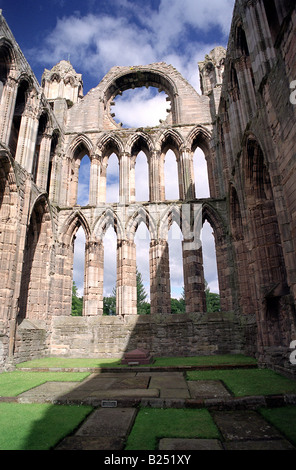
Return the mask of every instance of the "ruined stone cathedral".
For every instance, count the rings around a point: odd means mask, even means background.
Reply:
[[[291,0],[236,0],[227,50],[217,46],[198,64],[202,94],[198,94],[176,69],[166,63],[112,68],[97,86],[84,96],[82,78],[67,60],[44,72],[40,85],[2,15],[0,22],[0,368],[4,369],[16,363],[42,356],[92,357],[122,357],[126,351],[142,347],[157,356],[188,356],[239,353],[255,356],[261,365],[294,373],[296,368],[289,361],[290,343],[296,339],[296,124],[295,2]],[[126,129],[115,121],[112,109],[115,97],[130,88],[155,87],[167,94],[168,116],[158,126]],[[175,221],[182,232],[183,267],[186,313],[173,315],[171,311],[168,242],[168,231]],[[206,312],[204,273],[200,232],[205,220],[211,224],[215,240],[221,311],[213,313]],[[135,234],[141,222],[146,225],[150,235],[150,315],[137,315],[136,260]],[[103,316],[104,235],[110,226],[114,227],[117,240],[116,316]],[[73,244],[79,227],[86,233],[83,316],[71,316],[73,272]],[[193,155],[198,146],[205,153],[211,197],[197,199],[193,167]],[[165,155],[169,149],[174,152],[178,168],[179,200],[167,200],[164,188]],[[142,150],[146,156],[149,172],[149,200],[139,203],[135,197],[135,168],[137,157]],[[118,159],[120,179],[119,203],[106,203],[106,177],[110,155],[115,153]],[[90,185],[88,206],[77,205],[78,178],[81,161],[86,154],[90,160]]]

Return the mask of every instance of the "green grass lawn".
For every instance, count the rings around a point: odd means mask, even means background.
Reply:
[[[296,393],[296,380],[291,380],[271,370],[265,369],[252,369],[242,370],[225,370],[203,371],[191,371],[187,372],[187,380],[222,380],[231,392],[237,397],[257,395],[267,395],[287,393]]]
[[[49,450],[70,433],[83,421],[92,410],[90,406],[76,406],[36,404],[0,403],[0,450]]]
[[[4,372],[0,374],[0,397],[14,397],[34,387],[50,381],[59,381],[66,382],[64,381],[79,382],[83,380],[90,374],[88,373],[57,372],[40,372],[18,371],[14,371],[12,372]]]
[[[131,432],[128,438],[125,450],[153,450],[157,449],[159,439],[164,438],[205,438],[218,439],[220,434],[209,412],[205,409],[194,410],[186,409],[156,409],[144,408],[139,411]]]
[[[296,406],[288,406],[286,407],[277,408],[269,409],[263,409],[265,408],[260,409],[262,416],[280,431],[296,446],[296,425],[295,427],[296,419]]]
[[[238,365],[251,364],[256,364],[256,359],[242,355],[218,355],[216,356],[177,357],[156,357],[153,363],[146,366],[151,367],[187,366],[219,365],[232,364]],[[121,359],[112,358],[108,359],[100,358],[93,359],[83,358],[66,358],[50,357],[48,358],[43,358],[21,363],[16,366],[18,368],[59,368],[57,367],[63,368],[110,367],[128,367],[125,365],[121,365]]]

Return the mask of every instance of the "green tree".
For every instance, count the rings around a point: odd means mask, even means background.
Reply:
[[[112,291],[112,295],[103,298],[103,315],[116,315],[116,288],[114,287]]]
[[[73,282],[72,289],[72,302],[71,315],[74,316],[82,316],[83,304],[83,297],[79,297],[78,294],[78,290],[74,280]]]
[[[221,311],[220,301],[220,297],[218,294],[210,292],[210,287],[209,289],[208,285],[206,281],[206,286],[205,290],[206,298],[207,312],[212,313]]]
[[[137,268],[136,276],[137,286],[137,313],[140,315],[150,314],[150,305],[147,301],[148,296],[145,289],[141,273],[140,273]]]

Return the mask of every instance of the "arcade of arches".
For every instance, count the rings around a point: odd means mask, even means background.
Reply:
[[[145,66],[112,68],[95,89],[83,96],[82,77],[68,61],[62,61],[50,70],[45,69],[40,86],[2,15],[0,19],[0,300],[0,367],[45,355],[120,357],[128,350],[141,347],[156,355],[184,355],[242,353],[256,356],[260,363],[293,372],[288,353],[291,341],[296,338],[295,300],[296,296],[296,169],[294,149],[296,107],[289,101],[289,84],[296,77],[295,62],[287,51],[295,48],[295,33],[289,25],[296,21],[291,1],[273,0],[275,18],[266,12],[266,1],[236,0],[228,48],[215,47],[199,65],[201,96],[171,65],[157,63]],[[153,87],[165,93],[168,104],[166,118],[153,127],[125,128],[114,120],[115,98],[128,89]],[[206,312],[204,264],[201,232],[205,221],[211,226],[215,244],[221,311],[213,313]],[[169,232],[174,225],[179,232],[186,313],[171,315]],[[137,233],[141,225],[148,239],[147,258],[151,315],[137,316]],[[81,317],[71,317],[74,250],[75,240],[79,230],[83,230],[85,240],[83,313]],[[116,282],[116,316],[103,316],[104,268],[111,253],[106,253],[104,240],[110,230],[114,235]],[[195,170],[194,162],[197,152],[202,154],[207,170],[202,174]],[[83,172],[87,172],[87,191],[80,191]],[[175,183],[166,173],[175,165]],[[280,96],[276,83],[280,80],[286,87]]]

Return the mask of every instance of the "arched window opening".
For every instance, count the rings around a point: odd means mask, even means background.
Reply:
[[[44,134],[45,134],[48,123],[48,117],[47,113],[43,113],[39,119],[39,123],[36,141],[35,150],[33,159],[32,174],[33,180],[36,184],[37,179],[37,175],[39,166],[39,160],[40,156],[41,144]]]
[[[241,55],[249,57],[249,50],[247,41],[246,37],[245,32],[241,25],[240,24],[237,28],[236,33],[236,44],[237,48]]]
[[[11,62],[10,54],[9,49],[8,51],[6,47],[1,47],[0,50],[0,102],[1,100],[4,86],[5,86],[7,79],[9,75]]]
[[[73,277],[72,300],[72,315],[82,316],[83,310],[84,285],[85,271],[85,245],[86,243],[84,230],[81,226],[77,232],[74,241],[73,240],[74,245],[73,249],[74,251],[73,264]]]
[[[120,124],[125,128],[133,128],[158,126],[160,121],[166,119],[168,112],[167,96],[164,91],[159,92],[157,88],[153,87],[143,87],[135,89],[129,89],[125,91],[120,95],[118,94],[111,104],[111,115],[116,123]]]
[[[11,130],[10,134],[9,145],[10,150],[13,158],[15,158],[20,127],[21,123],[21,119],[26,105],[28,93],[29,85],[27,81],[23,80],[20,84],[18,88],[17,96],[16,100],[14,113]]]
[[[46,189],[46,190],[49,195],[51,182],[53,166],[53,161],[56,151],[59,141],[59,133],[58,131],[54,131],[52,137],[51,143],[50,154],[48,170],[48,175]]]
[[[146,225],[142,222],[137,229],[135,236],[136,250],[137,278],[137,310],[138,314],[150,314],[150,264],[149,259],[150,241],[150,237],[149,232]]]
[[[84,156],[81,160],[79,170],[78,183],[77,200],[77,204],[83,206],[84,206],[88,205],[89,201],[89,194],[90,172],[90,160],[88,156],[89,155],[84,155]]]
[[[147,158],[144,152],[140,151],[136,158],[135,165],[135,185],[136,201],[149,201],[149,174]]]
[[[231,63],[230,76],[230,91],[234,102],[238,101],[240,98],[240,90],[238,78],[236,70],[234,65],[232,64]]]
[[[104,315],[116,315],[116,292],[117,270],[117,236],[114,229],[111,225],[107,230],[104,237],[103,241],[104,249],[104,264],[103,287],[103,295]]]
[[[180,200],[179,183],[179,179],[177,159],[174,151],[169,149],[165,155],[164,166],[165,193],[165,200]]]
[[[195,198],[210,198],[209,180],[208,175],[208,170],[207,163],[204,152],[198,146],[194,153],[193,160],[194,171],[195,189]]]
[[[280,25],[278,13],[275,2],[274,0],[263,0],[263,3],[270,31],[273,42],[275,42],[280,29]]]
[[[183,258],[183,253],[182,246],[183,236],[181,231],[177,223],[173,222],[168,234],[169,260],[170,274],[171,296],[171,309],[172,313],[185,313],[184,286]]]
[[[26,236],[22,270],[19,303],[18,322],[20,323],[24,318],[33,319],[47,319],[50,293],[50,252],[49,239],[51,232],[51,221],[49,211],[45,201],[43,200],[37,203],[32,212]]]
[[[205,282],[206,295],[207,311],[210,312],[220,311],[220,295],[218,279],[217,262],[216,254],[215,241],[212,228],[209,222],[206,220],[203,225],[201,236],[202,245],[203,263]]]
[[[108,159],[107,173],[106,182],[106,202],[115,203],[119,202],[119,164],[117,155],[113,152]]]
[[[248,168],[247,173],[249,180],[252,184],[250,188],[254,196],[259,199],[273,199],[270,179],[268,170],[265,164],[264,159],[263,153],[260,147],[255,140],[249,139],[247,144],[247,148],[248,162],[247,160]]]

